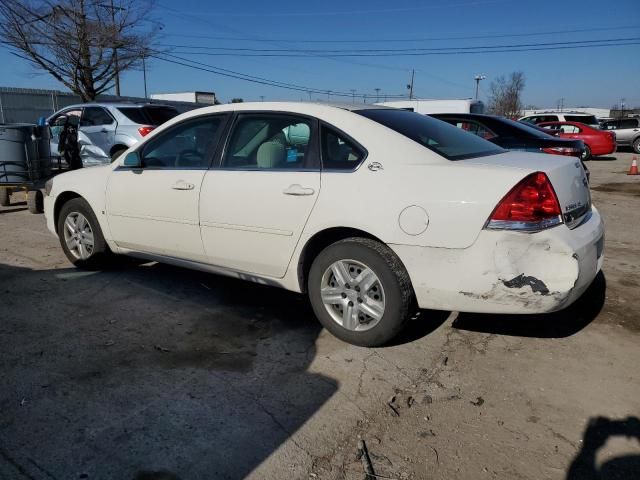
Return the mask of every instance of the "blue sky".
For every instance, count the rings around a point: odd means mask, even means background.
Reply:
[[[380,96],[405,93],[411,69],[415,69],[415,94],[423,98],[463,98],[474,96],[474,74],[484,74],[488,78],[481,83],[480,98],[485,100],[491,78],[517,70],[525,72],[527,82],[523,102],[541,107],[555,106],[558,99],[564,97],[565,105],[609,107],[624,97],[628,106],[640,104],[640,45],[614,46],[559,50],[453,55],[326,58],[316,54],[299,57],[252,57],[195,55],[175,52],[217,52],[193,47],[276,49],[387,49],[442,48],[630,38],[640,38],[640,0],[618,0],[614,3],[601,0],[449,0],[401,0],[269,2],[253,0],[240,2],[215,2],[199,0],[159,0],[151,16],[164,26],[159,43],[191,46],[174,49],[173,54],[209,65],[274,80],[318,89],[348,92],[352,89],[376,97],[375,88],[380,88]],[[223,102],[238,96],[246,100],[309,99],[308,94],[228,78],[151,58],[147,63],[149,93],[202,90],[215,92]],[[63,89],[56,81],[46,75],[38,74],[22,60],[0,49],[0,85]],[[122,80],[122,94],[143,95],[142,72],[126,72]],[[492,36],[488,38],[452,39],[452,37]],[[315,98],[326,99],[326,95],[311,95]]]

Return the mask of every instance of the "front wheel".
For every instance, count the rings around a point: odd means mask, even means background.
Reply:
[[[589,160],[590,159],[592,154],[590,149],[589,146],[585,145],[585,148],[582,154],[581,159],[583,161]]]
[[[387,343],[400,333],[410,316],[414,300],[413,289],[407,272],[395,253],[385,245],[370,239],[354,237],[339,241],[325,248],[315,259],[310,270],[308,280],[308,293],[314,312],[324,327],[341,340],[360,346],[375,347]]]
[[[632,147],[633,148],[634,152],[640,154],[640,137],[633,142]]]
[[[59,215],[57,229],[60,242],[64,252],[68,259],[78,268],[92,270],[104,268],[107,264],[111,253],[105,241],[95,214],[87,202],[81,198],[74,198],[63,205]]]

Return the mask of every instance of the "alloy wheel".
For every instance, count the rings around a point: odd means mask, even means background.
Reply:
[[[379,278],[372,269],[363,263],[355,260],[346,259],[336,261],[325,270],[321,282],[321,298],[325,308],[335,322],[344,328],[351,331],[367,331],[379,323],[385,313],[385,295],[383,286]]]
[[[76,258],[82,260],[87,260],[93,254],[94,248],[94,237],[92,228],[85,216],[78,212],[72,212],[67,215],[64,224],[64,237],[66,245],[70,253]]]

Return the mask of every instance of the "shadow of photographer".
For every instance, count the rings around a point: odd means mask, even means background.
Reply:
[[[604,417],[591,418],[585,430],[581,449],[572,462],[567,472],[566,480],[628,480],[640,478],[640,454],[619,456],[606,461],[598,467],[597,462],[597,452],[603,448],[609,439],[618,436],[635,439],[640,442],[640,418],[632,416],[619,420],[614,420]]]

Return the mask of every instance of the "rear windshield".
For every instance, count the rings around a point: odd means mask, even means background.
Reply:
[[[142,107],[121,107],[117,109],[134,123],[153,126],[158,126],[173,118],[178,115],[179,112],[175,109],[171,107],[157,106],[146,106]]]
[[[395,131],[450,160],[460,160],[496,154],[506,152],[502,148],[471,133],[466,132],[445,122],[420,114],[398,109],[368,109],[355,112]]]
[[[595,116],[591,115],[579,115],[581,116],[573,115],[565,115],[565,120],[567,121],[574,122],[578,122],[589,125],[596,125],[599,123],[598,122]]]

